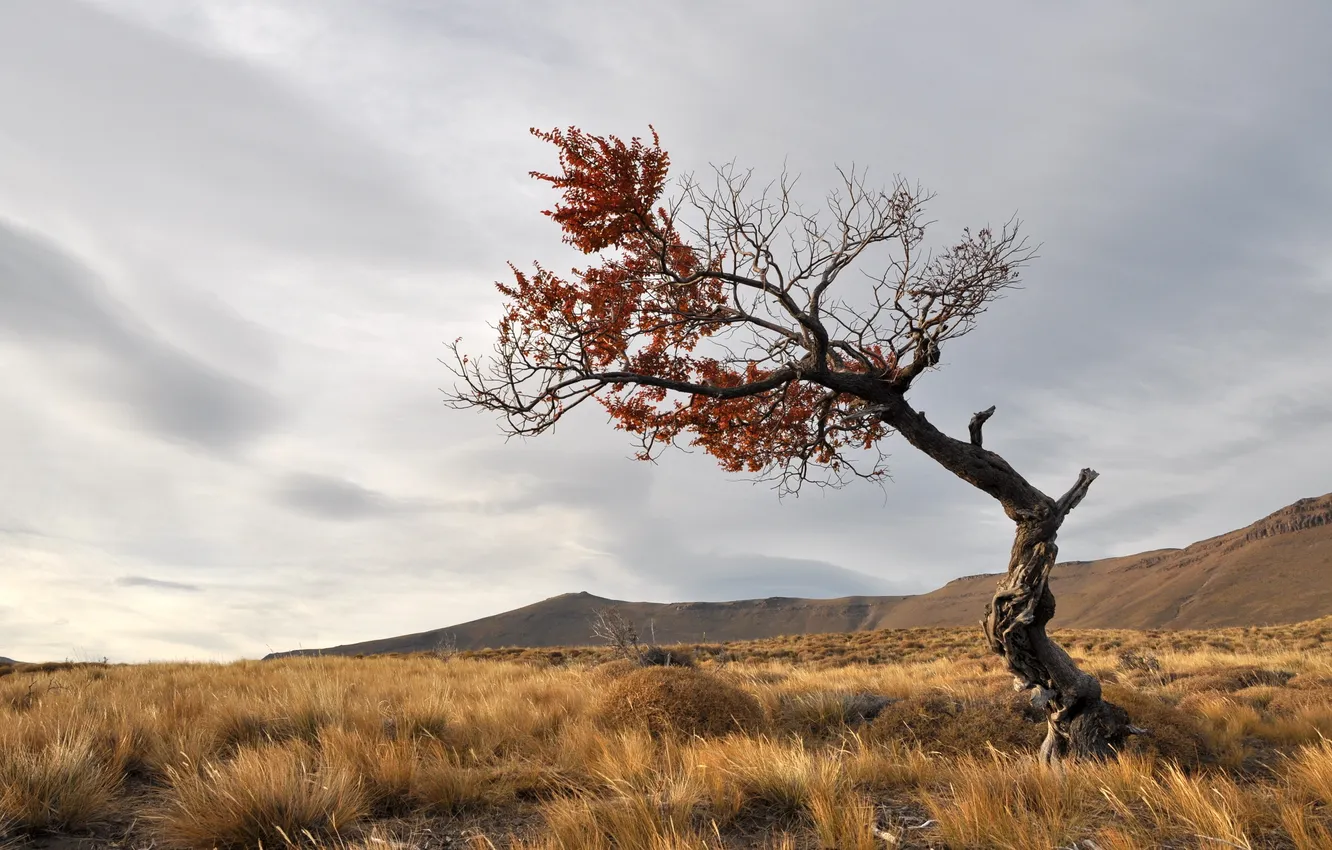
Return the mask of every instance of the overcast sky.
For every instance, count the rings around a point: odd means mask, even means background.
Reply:
[[[1102,475],[1061,533],[1061,558],[1088,559],[1186,543],[1244,525],[1298,498],[1332,491],[1332,52],[1332,6],[1324,2],[1021,3],[705,2],[326,0],[0,0],[0,654],[23,659],[227,659],[445,627],[570,591],[660,601],[926,591],[958,576],[1004,569],[1012,529],[998,505],[891,437],[892,482],[783,499],[695,454],[636,464],[630,441],[586,406],[550,436],[507,443],[491,416],[445,408],[444,340],[487,351],[506,261],[568,267],[574,259],[541,211],[556,197],[526,172],[559,168],[553,150],[526,131],[572,125],[628,138],[655,124],[679,174],[732,160],[768,179],[785,163],[816,201],[834,182],[834,164],[868,166],[871,184],[900,174],[933,190],[934,239],[1018,213],[1042,249],[1021,290],[998,304],[911,395],[937,425],[962,436],[971,412],[997,404],[985,441],[1047,492],[1061,494],[1085,465]]]

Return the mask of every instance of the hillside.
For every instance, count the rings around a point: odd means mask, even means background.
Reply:
[[[1056,627],[1111,628],[1208,628],[1300,622],[1332,613],[1332,498],[1331,494],[1316,498],[1302,499],[1244,528],[1198,542],[1182,549],[1157,550],[1124,557],[1056,565],[1051,575],[1051,588],[1057,601]],[[996,575],[984,575],[955,580],[944,587],[893,606],[882,627],[957,625],[975,622],[992,593]]]
[[[1332,613],[1332,496],[1300,500],[1248,526],[1177,549],[1167,549],[1095,561],[1057,564],[1050,581],[1059,606],[1052,626],[1092,628],[1208,628],[1303,622]],[[597,609],[613,605],[639,626],[645,641],[653,635],[659,643],[714,642],[757,639],[787,634],[859,631],[873,629],[977,624],[994,588],[996,574],[960,578],[930,593],[916,596],[861,596],[832,599],[775,598],[726,602],[648,603],[605,599],[585,592],[565,594],[501,614],[426,632],[328,648],[272,654],[363,654],[428,651],[451,639],[459,650],[506,646],[566,646],[590,643],[589,622]]]
[[[775,598],[724,602],[656,603],[613,600],[581,592],[564,594],[494,616],[431,631],[323,649],[303,650],[266,656],[329,654],[364,654],[429,651],[451,638],[459,650],[506,646],[570,646],[590,643],[590,622],[597,610],[613,606],[639,627],[644,643],[653,638],[662,643],[747,640],[801,633],[848,632],[882,627],[877,623],[893,605],[914,598],[909,596],[862,596],[827,599]]]

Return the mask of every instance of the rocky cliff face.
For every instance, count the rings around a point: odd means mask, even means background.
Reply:
[[[1322,497],[1301,499],[1257,522],[1245,529],[1243,540],[1248,541],[1304,530],[1310,528],[1332,524],[1332,495]]]
[[[1332,524],[1332,494],[1319,497],[1303,498],[1246,527],[1192,544],[1173,556],[1166,555],[1164,569],[1174,571],[1189,567],[1201,560],[1234,552],[1257,540],[1276,537],[1320,526]],[[1150,563],[1145,559],[1133,568],[1153,566],[1163,558],[1157,558]]]

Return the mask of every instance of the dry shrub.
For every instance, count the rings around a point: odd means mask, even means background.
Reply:
[[[743,832],[760,823],[766,831],[790,827],[805,827],[819,840],[816,846],[833,850],[868,850],[882,846],[874,833],[877,812],[860,781],[872,771],[891,766],[895,754],[859,746],[854,750],[832,750],[809,747],[795,737],[777,740],[767,736],[692,741],[681,754],[685,773],[698,784],[700,796],[707,801],[707,816],[722,826],[739,828]]]
[[[1259,740],[1266,724],[1261,711],[1217,691],[1189,695],[1180,701],[1180,709],[1196,718],[1210,747],[1215,763],[1230,769],[1243,769],[1254,752],[1253,747]]]
[[[631,671],[612,681],[604,693],[599,711],[600,719],[609,725],[620,727],[643,725],[654,734],[680,733],[688,735],[716,735],[754,730],[761,726],[764,716],[758,701],[749,693],[715,676],[692,668],[672,667],[646,667]]]
[[[1161,671],[1161,664],[1159,658],[1151,652],[1138,653],[1131,650],[1124,650],[1117,655],[1118,667],[1123,670],[1150,673]]]
[[[1295,676],[1293,672],[1248,666],[1238,667],[1216,667],[1200,670],[1171,682],[1167,687],[1171,691],[1183,694],[1213,691],[1229,693],[1257,686],[1283,686]]]
[[[230,847],[281,846],[308,836],[336,835],[340,829],[369,814],[369,799],[352,772],[338,767],[317,765],[315,750],[302,742],[240,749],[229,762],[168,769],[170,787],[166,790],[163,812],[154,818],[160,838],[168,845],[182,847]]]
[[[1216,756],[1200,718],[1158,696],[1120,685],[1103,685],[1103,697],[1127,710],[1132,723],[1147,730],[1150,734],[1130,736],[1127,747],[1130,752],[1153,755],[1189,767],[1215,762]]]
[[[1105,684],[1105,693],[1153,735],[1129,740],[1130,752],[1106,764],[1068,766],[1063,784],[1047,780],[1031,763],[1044,729],[1043,714],[1009,688],[1001,659],[962,660],[975,630],[929,631],[803,636],[727,647],[748,660],[699,670],[645,669],[628,660],[593,666],[609,653],[562,649],[571,663],[552,669],[545,649],[494,652],[493,660],[416,658],[302,659],[222,665],[166,664],[36,670],[0,677],[0,848],[8,818],[23,841],[36,829],[83,830],[99,821],[134,822],[133,846],[240,845],[299,846],[400,848],[437,842],[439,835],[410,840],[384,831],[438,823],[496,824],[495,847],[540,809],[552,813],[560,838],[534,828],[523,847],[656,850],[721,844],[709,821],[735,846],[795,849],[866,847],[870,800],[888,803],[907,846],[1010,847],[1098,846],[1103,850],[1204,846],[1207,836],[1239,846],[1332,850],[1332,745],[1318,745],[1320,736],[1332,737],[1332,654],[1300,650],[1272,629],[1224,637],[1245,652],[1207,650],[1209,634],[1081,633],[1087,670],[1149,687]],[[321,837],[360,813],[397,819]],[[875,707],[862,693],[902,698],[869,723],[856,722]],[[853,663],[899,650],[913,663]],[[660,732],[731,731],[752,733],[696,739]],[[717,683],[748,707],[718,706]],[[942,826],[907,830],[938,811]],[[1159,666],[1136,656],[1160,652]]]
[[[1029,752],[1038,747],[1045,734],[1044,724],[1033,723],[1023,710],[1021,698],[1006,697],[993,693],[985,693],[962,699],[943,692],[928,692],[912,695],[886,706],[868,728],[866,734],[870,741],[902,741],[918,744],[925,749],[956,753],[981,753],[993,748],[1003,751]]]
[[[215,755],[228,756],[245,747],[252,747],[298,739],[313,742],[318,736],[319,724],[308,716],[295,718],[285,716],[267,715],[219,706],[215,718],[210,718],[215,741],[213,748]]]
[[[1141,798],[1153,815],[1152,831],[1163,837],[1206,836],[1210,842],[1235,847],[1252,847],[1250,835],[1257,812],[1253,793],[1239,786],[1227,776],[1216,774],[1187,775],[1175,765],[1168,765],[1156,782],[1142,786]]]
[[[104,671],[109,665],[104,662],[77,662],[65,661],[59,662],[24,663],[7,664],[0,667],[0,676],[15,674],[30,674],[51,673],[85,669]]]
[[[1279,687],[1260,685],[1236,690],[1231,696],[1257,709],[1268,709],[1281,691]]]
[[[204,723],[168,724],[154,718],[141,716],[116,718],[111,731],[113,745],[123,756],[126,774],[161,782],[166,781],[169,768],[185,763],[200,763],[219,755],[216,738],[211,727]]]
[[[98,743],[93,729],[50,728],[33,724],[17,724],[9,720],[9,725],[0,727],[0,823],[30,831],[57,829],[80,830],[106,820],[115,813],[121,772]]]
[[[963,755],[952,767],[946,789],[939,787],[924,791],[925,804],[938,823],[934,833],[946,847],[1023,849],[1045,847],[1147,848],[1221,846],[1249,848],[1254,831],[1275,827],[1278,819],[1269,812],[1271,794],[1264,789],[1238,785],[1223,774],[1203,770],[1188,775],[1175,763],[1158,764],[1152,757],[1125,753],[1117,760],[1068,764],[1053,772],[1029,756],[1011,756],[995,753],[988,759]],[[1094,834],[1094,841],[1081,840]]]
[[[788,670],[764,669],[749,667],[736,667],[721,669],[717,674],[728,680],[739,684],[751,686],[766,685],[781,685],[791,676]]]
[[[654,786],[667,755],[658,753],[663,749],[644,727],[623,728],[609,734],[591,724],[578,726],[568,734],[556,752],[558,759],[555,766],[569,773],[583,773],[585,787],[608,787],[620,790],[629,789],[645,794]]]

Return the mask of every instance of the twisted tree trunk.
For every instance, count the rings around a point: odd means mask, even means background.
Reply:
[[[1108,758],[1121,749],[1128,735],[1137,731],[1123,709],[1103,699],[1098,679],[1080,670],[1066,652],[1046,635],[1045,626],[1055,613],[1055,600],[1048,586],[1048,577],[1057,557],[1056,532],[1065,514],[1083,495],[1097,473],[1085,468],[1070,494],[1073,503],[1064,508],[1065,496],[1048,516],[1020,520],[1007,571],[989,604],[982,626],[993,650],[1005,659],[1019,689],[1032,691],[1032,704],[1047,711],[1047,735],[1040,749],[1041,761],[1052,765],[1069,758]]]
[[[1098,473],[1084,468],[1072,488],[1057,501],[1030,484],[999,455],[982,447],[982,427],[994,412],[992,407],[973,416],[967,443],[943,434],[898,394],[875,404],[874,412],[909,441],[954,474],[996,498],[1017,527],[1006,574],[1002,578],[982,622],[991,648],[1005,660],[1018,688],[1032,691],[1032,703],[1046,712],[1048,730],[1039,754],[1045,763],[1053,765],[1067,759],[1111,757],[1120,750],[1128,736],[1142,731],[1131,725],[1126,711],[1103,699],[1098,679],[1080,670],[1067,653],[1046,635],[1046,625],[1055,613],[1055,601],[1047,582],[1057,554],[1056,535],[1065,517],[1083,499]]]

